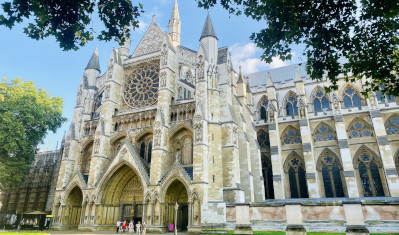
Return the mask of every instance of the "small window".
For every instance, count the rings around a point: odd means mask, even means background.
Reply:
[[[361,101],[359,96],[354,89],[350,88],[348,88],[344,93],[344,104],[345,108],[349,109],[351,108],[358,107],[359,110],[363,109],[362,108]]]
[[[295,115],[298,115],[297,99],[295,95],[294,96],[293,94],[289,96],[286,101],[286,110],[287,116],[291,116],[293,119]]]
[[[299,131],[291,126],[289,126],[284,132],[282,137],[283,139],[283,143],[284,145],[295,144],[300,144],[301,142],[301,136]]]
[[[373,132],[371,126],[364,121],[359,119],[358,119],[350,126],[348,130],[349,136],[352,139],[358,138],[371,137],[373,136]]]
[[[385,123],[386,129],[388,135],[394,135],[399,133],[399,117],[396,116],[394,117],[389,118],[387,122]]]

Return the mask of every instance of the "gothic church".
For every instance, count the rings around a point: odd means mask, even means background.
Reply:
[[[53,229],[114,230],[117,220],[145,221],[149,232],[167,232],[170,224],[176,224],[179,231],[186,230],[191,233],[207,232],[252,231],[320,231],[320,224],[328,224],[326,231],[376,231],[382,228],[386,231],[399,225],[399,189],[398,169],[399,165],[399,99],[376,93],[367,98],[362,95],[364,81],[350,83],[340,78],[339,91],[328,93],[322,88],[330,84],[326,78],[319,83],[308,78],[304,65],[299,64],[246,75],[234,70],[228,47],[218,47],[218,38],[209,14],[205,21],[197,50],[193,50],[180,45],[181,29],[177,1],[175,0],[169,25],[169,33],[163,33],[154,18],[136,49],[130,54],[130,40],[111,52],[106,73],[101,74],[97,49],[93,54],[85,70],[78,90],[73,119],[66,140],[53,203]]]

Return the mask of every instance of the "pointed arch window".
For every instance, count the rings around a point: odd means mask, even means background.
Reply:
[[[260,148],[269,148],[270,146],[269,134],[263,130],[260,130],[258,133],[258,141]]]
[[[329,101],[327,98],[324,90],[319,90],[317,91],[316,91],[313,98],[314,98],[313,105],[314,103],[314,110],[316,116],[318,112],[324,112],[324,110],[330,110],[330,106]]]
[[[357,168],[362,185],[364,197],[379,196],[385,196],[382,181],[383,183],[382,172],[382,167],[380,162],[374,154],[366,148],[363,148],[357,155],[355,159],[355,167]]]
[[[359,96],[355,90],[349,87],[349,88],[346,89],[344,93],[344,97],[343,99],[345,108],[349,109],[350,108],[358,107],[359,110],[361,110],[362,104],[361,106],[361,101]]]
[[[262,167],[262,172],[264,180],[264,184],[265,194],[266,199],[274,199],[273,177],[272,166],[272,164],[270,158],[266,153],[262,153],[261,157]]]
[[[315,139],[315,142],[328,141],[334,140],[336,139],[336,135],[334,130],[328,125],[324,123],[321,123],[316,129],[313,135]]]
[[[185,139],[184,137],[183,144],[182,153],[182,157],[181,162],[182,160],[182,165],[189,165],[193,163],[193,143],[190,137],[186,137]]]
[[[295,94],[293,93],[292,93],[287,97],[286,102],[286,110],[287,116],[291,116],[293,119],[295,115],[298,115],[297,98]]]
[[[261,101],[260,106],[260,119],[265,121],[266,123],[267,119],[267,112],[268,100],[265,99]]]
[[[289,126],[284,132],[282,137],[283,139],[283,144],[286,145],[293,144],[297,144],[301,143],[301,136],[299,131],[293,127],[291,126]]]
[[[330,151],[328,150],[323,152],[320,156],[318,164],[319,169],[322,175],[324,185],[325,195],[327,197],[345,197],[343,185],[344,179],[342,166],[338,158]]]
[[[145,159],[146,149],[146,145],[144,141],[142,143],[141,141],[140,150],[140,158],[141,156],[144,160]]]
[[[308,196],[306,177],[305,165],[303,160],[299,155],[294,152],[293,152],[286,159],[284,168],[289,182],[289,187],[291,194],[291,198],[307,198]]]
[[[371,137],[373,136],[373,132],[371,126],[363,120],[359,119],[356,119],[350,126],[348,130],[349,136],[351,139],[358,138]]]
[[[148,145],[147,161],[149,164],[151,162],[152,148],[152,141],[150,141]]]
[[[398,134],[399,132],[399,117],[395,116],[397,117],[393,117],[389,118],[385,125],[386,127],[387,134],[390,135]]]

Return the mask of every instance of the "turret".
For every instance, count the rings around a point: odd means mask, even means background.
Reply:
[[[124,35],[125,36],[125,40],[123,44],[119,46],[118,52],[119,50],[121,60],[123,61],[129,57],[130,50],[131,38],[126,35],[126,33],[129,28],[125,28]]]
[[[206,54],[208,58],[206,58],[209,63],[216,66],[217,62],[218,44],[218,40],[209,14],[208,14],[203,28],[201,36],[200,41],[203,45],[206,51]]]
[[[246,97],[246,87],[247,89],[245,78],[242,74],[242,68],[240,65],[239,69],[239,73],[237,81],[237,96],[240,97]]]
[[[101,71],[100,68],[98,53],[98,49],[96,48],[92,56],[85,69],[85,74],[87,78],[87,82],[89,87],[91,86],[95,86],[95,82]]]
[[[175,0],[174,6],[172,12],[171,19],[170,17],[168,28],[169,26],[169,35],[171,38],[173,47],[179,46],[180,45],[181,31],[181,23],[179,15],[177,0]]]

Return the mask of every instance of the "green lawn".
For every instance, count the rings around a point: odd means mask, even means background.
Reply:
[[[44,232],[26,232],[22,231],[20,232],[0,232],[0,235],[50,235],[50,233]]]

